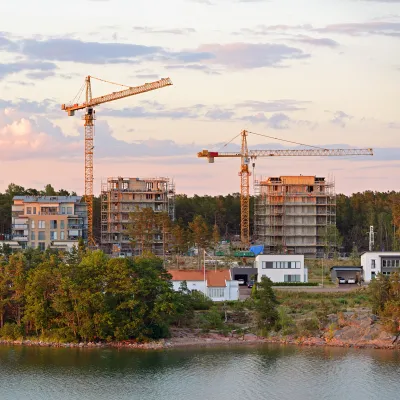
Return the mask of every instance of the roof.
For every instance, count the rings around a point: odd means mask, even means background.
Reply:
[[[361,266],[334,266],[330,268],[330,270],[341,271],[359,271],[363,269],[363,267]]]
[[[211,270],[207,270],[206,273],[207,287],[226,287],[226,281],[232,280],[229,268],[224,270],[216,270],[218,271]],[[167,271],[172,275],[172,281],[204,281],[204,271],[194,270],[171,270]]]
[[[74,202],[72,203],[80,202],[82,197],[80,196],[15,196],[14,195],[13,200],[23,200],[24,202],[41,203],[69,203]]]
[[[232,280],[231,279],[230,270],[220,270],[218,271],[206,271],[207,282],[207,286],[210,287],[225,287],[226,285],[226,281]]]

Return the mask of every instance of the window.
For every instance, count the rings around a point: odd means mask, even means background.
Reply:
[[[375,264],[375,260],[371,260],[371,269],[375,269],[376,265]]]
[[[151,194],[146,194],[146,199],[152,199],[153,197],[153,195]]]
[[[66,208],[65,207],[61,207],[61,214],[65,214],[66,212]]]
[[[35,231],[31,231],[31,240],[35,240]]]
[[[45,229],[45,221],[39,221],[39,223],[38,228],[41,229]]]
[[[65,240],[65,233],[66,232],[62,231],[60,233],[60,240]]]
[[[27,207],[27,214],[32,214],[32,208],[31,207]]]
[[[36,246],[34,242],[32,242],[31,245],[32,248],[35,248]]]
[[[34,229],[35,227],[35,220],[31,220],[31,228]]]
[[[39,231],[38,234],[38,240],[46,240],[45,237],[45,232],[43,231]]]
[[[299,275],[284,275],[284,282],[300,282],[300,280],[301,276]]]
[[[33,207],[33,214],[36,215],[36,207]]]
[[[44,242],[40,242],[39,241],[38,246],[41,251],[44,251],[45,249],[45,244]]]
[[[262,267],[263,269],[267,269],[268,267],[268,269],[273,268],[273,262],[262,262]]]
[[[224,297],[225,288],[208,288],[208,293],[209,297],[213,298],[217,298]]]
[[[61,230],[65,229],[65,222],[66,221],[62,220],[60,222],[60,228]]]
[[[50,223],[50,229],[57,229],[57,220],[51,220]]]
[[[72,215],[73,211],[72,212],[72,207],[67,207],[67,213],[68,215]]]
[[[51,231],[50,234],[50,240],[57,240],[57,231]]]

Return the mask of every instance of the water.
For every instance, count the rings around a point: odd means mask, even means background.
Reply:
[[[400,352],[373,350],[353,350],[329,348],[306,348],[270,346],[191,349],[143,352],[126,349],[70,349],[15,347],[0,346],[0,400],[7,400],[65,400],[139,399],[148,400],[198,400],[231,400],[286,399],[301,400],[309,399],[394,400],[400,398]]]

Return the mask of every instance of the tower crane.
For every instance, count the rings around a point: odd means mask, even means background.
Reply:
[[[119,84],[91,76],[86,76],[85,82],[77,96],[80,96],[85,88],[86,94],[86,98],[84,103],[66,104],[61,104],[61,110],[66,111],[69,116],[74,116],[75,111],[85,109],[85,115],[83,116],[85,131],[85,193],[84,197],[87,204],[88,214],[88,244],[94,246],[95,242],[93,235],[93,148],[95,114],[94,107],[104,103],[147,92],[172,85],[170,78],[164,78],[157,81],[134,87]],[[101,81],[121,86],[125,86],[127,89],[98,97],[94,98],[92,96],[91,78]]]
[[[250,217],[249,213],[250,187],[249,183],[251,174],[249,170],[250,160],[254,160],[260,157],[291,156],[350,156],[373,155],[373,151],[371,148],[365,149],[331,149],[319,148],[315,146],[309,146],[314,149],[294,150],[248,150],[247,138],[249,131],[243,130],[240,134],[242,138],[241,141],[241,152],[215,152],[204,150],[196,155],[201,158],[207,158],[209,163],[214,163],[214,159],[219,157],[224,158],[230,158],[234,157],[241,158],[241,167],[239,173],[241,185],[240,186],[241,214],[241,239],[242,245],[247,246],[250,244]]]

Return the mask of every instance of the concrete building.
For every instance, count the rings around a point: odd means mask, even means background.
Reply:
[[[365,282],[369,282],[373,279],[380,273],[384,275],[389,275],[394,272],[400,272],[400,252],[366,252],[361,255],[361,265],[363,269],[364,279]]]
[[[104,251],[109,254],[118,255],[125,255],[129,256],[137,253],[137,249],[132,248],[131,241],[129,237],[129,230],[132,223],[129,214],[135,211],[145,208],[151,208],[157,213],[166,212],[173,221],[175,218],[175,191],[174,184],[167,178],[157,178],[145,179],[116,177],[118,178],[108,178],[106,183],[102,183],[101,202],[101,244]],[[159,234],[154,234],[152,248],[153,254],[162,255],[164,251],[164,238]]]
[[[73,244],[78,244],[79,238],[87,239],[87,204],[81,201],[82,198],[78,196],[16,196],[13,198],[12,213],[12,241],[17,242],[23,249],[27,247],[38,247],[43,250],[50,246],[54,246],[56,242],[63,247],[72,247]]]
[[[336,203],[334,189],[334,183],[326,181],[324,177],[306,176],[289,176],[271,177],[265,180],[257,181],[255,185],[255,196],[254,235],[256,242],[265,244],[264,254],[301,254],[309,258],[318,258],[323,256],[326,245],[327,232],[330,226],[336,226]]]
[[[238,281],[232,279],[230,270],[208,270],[204,271],[194,270],[172,270],[168,271],[172,276],[173,290],[178,291],[183,281],[186,281],[189,291],[197,290],[205,294],[214,301],[235,300],[239,300],[239,286]]]
[[[304,264],[304,255],[260,255],[256,257],[254,266],[257,270],[257,281],[261,283],[261,279],[264,275],[269,278],[274,282],[308,282],[308,271]]]

